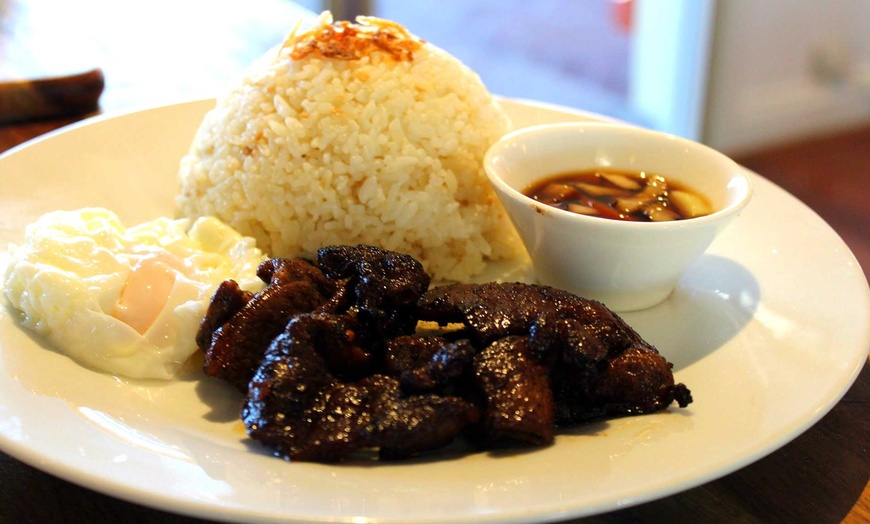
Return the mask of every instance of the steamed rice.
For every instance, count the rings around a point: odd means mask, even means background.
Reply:
[[[218,102],[216,108],[207,114],[180,166],[179,212],[188,217],[214,215],[254,239],[271,256],[307,256],[325,245],[363,243],[410,254],[422,262],[434,279],[464,280],[483,270],[488,261],[517,256],[519,242],[483,173],[482,160],[486,149],[508,130],[509,120],[474,72],[444,51],[418,39],[393,22],[367,18],[354,25],[335,24],[326,12],[309,32],[290,35],[284,43],[253,64],[240,83]],[[347,49],[348,39],[359,39]]]

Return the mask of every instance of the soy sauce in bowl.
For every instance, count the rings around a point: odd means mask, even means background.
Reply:
[[[647,222],[660,222],[693,218],[710,214],[713,210],[709,200],[698,192],[672,181],[667,180],[661,175],[639,172],[595,169],[557,175],[534,182],[522,191],[525,195],[550,206],[580,214],[616,220]]]
[[[666,133],[618,124],[577,122],[548,124],[523,128],[508,134],[491,146],[484,159],[484,167],[489,180],[521,238],[532,262],[536,281],[602,302],[614,311],[634,311],[658,305],[669,296],[688,267],[703,254],[717,236],[748,204],[752,191],[751,179],[747,171],[725,155],[702,144]],[[587,190],[583,201],[573,204],[601,210],[620,198],[636,198],[645,191],[658,194],[660,181],[650,174],[661,174],[667,181],[667,207],[674,207],[680,190],[690,188],[709,205],[709,214],[681,220],[636,222],[626,218],[604,219],[554,208],[541,197],[537,200],[523,191],[546,181],[564,185],[550,188],[557,200],[566,200],[581,193],[575,186],[590,183],[578,175],[586,172],[601,173],[594,183],[599,188],[579,187]],[[618,195],[596,195],[591,193],[611,192],[611,186],[619,187]],[[568,180],[554,178],[560,174],[570,175]]]

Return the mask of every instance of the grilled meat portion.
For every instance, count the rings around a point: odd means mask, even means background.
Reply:
[[[430,395],[404,395],[397,380],[380,374],[372,374],[354,382],[346,382],[335,376],[331,370],[346,367],[340,357],[348,355],[352,361],[365,354],[353,345],[353,334],[349,332],[346,318],[337,315],[298,315],[270,346],[249,387],[247,399],[242,410],[242,418],[251,436],[273,448],[278,455],[291,460],[318,461],[336,461],[362,448],[379,448],[379,457],[387,459],[401,458],[449,444],[467,424],[477,419],[477,408],[458,397]]]
[[[255,294],[241,289],[235,280],[227,280],[222,282],[212,296],[210,303],[205,316],[201,322],[196,338],[197,347],[204,352],[209,351],[214,333],[248,303]]]
[[[537,445],[546,445],[553,441],[555,428],[554,401],[549,378],[549,368],[533,355],[529,347],[529,337],[510,336],[495,341],[474,358],[475,378],[485,401],[485,406],[482,417],[482,432],[486,443],[510,440]]]
[[[258,269],[258,276],[268,284],[266,288],[249,299],[235,285],[235,292],[232,284],[222,285],[216,293],[217,302],[230,305],[210,307],[201,325],[198,339],[204,340],[211,338],[205,352],[204,371],[206,375],[223,379],[233,384],[242,392],[247,391],[248,384],[273,339],[281,332],[288,321],[298,314],[312,311],[326,303],[328,297],[334,293],[335,284],[307,261],[299,259],[273,259],[262,262]],[[230,311],[243,301],[243,306],[230,315]],[[213,334],[207,336],[209,329]]]
[[[463,324],[468,336],[480,345],[512,336],[527,336],[529,349],[539,361],[550,369],[549,383],[552,388],[556,423],[565,425],[607,416],[647,413],[664,409],[676,399],[683,408],[691,401],[691,395],[684,385],[674,383],[670,364],[661,355],[618,315],[599,302],[586,299],[551,287],[518,283],[487,283],[483,284],[455,284],[432,289],[423,296],[419,305],[420,319],[428,321]]]
[[[333,246],[320,249],[317,254],[317,265],[329,279],[346,279],[350,298],[349,307],[355,310],[356,315],[363,326],[362,335],[371,344],[379,344],[390,338],[413,333],[417,323],[414,308],[419,298],[429,288],[430,278],[418,261],[409,255],[389,251],[371,246],[358,245],[354,246]]]
[[[598,302],[581,298],[568,292],[550,287],[520,283],[492,283],[481,284],[454,284],[435,288],[429,291],[421,298],[418,309],[420,319],[437,322],[443,325],[450,323],[462,323],[467,328],[469,337],[482,347],[497,339],[512,335],[529,335],[531,328],[545,316],[551,323],[567,320],[587,333],[584,338],[594,338],[606,347],[618,351],[635,342],[645,344],[639,335],[614,313]],[[549,331],[551,338],[558,333],[569,336],[577,336],[576,329],[566,331],[554,326]],[[544,350],[546,344],[540,344],[538,350]]]
[[[599,369],[599,375],[594,384],[595,395],[605,407],[607,415],[618,415],[650,413],[664,409],[674,401],[681,407],[686,407],[692,400],[689,390],[682,384],[675,384],[671,369],[672,365],[661,355],[649,348],[631,347],[617,356],[607,361]]]
[[[288,460],[339,461],[362,449],[376,448],[381,459],[400,459],[444,446],[463,435],[483,447],[520,443],[539,447],[553,442],[556,428],[603,417],[642,414],[663,410],[675,401],[683,408],[693,401],[684,384],[675,384],[670,363],[617,315],[601,304],[551,287],[517,283],[453,284],[429,290],[430,278],[413,257],[369,246],[331,246],[318,251],[315,263],[299,259],[272,259],[261,264],[257,274],[269,285],[258,294],[243,292],[234,281],[224,282],[216,291],[196,339],[205,354],[204,373],[230,382],[247,395],[241,415],[250,436]],[[446,325],[461,324],[462,328],[429,334],[416,330],[419,320]]]
[[[404,389],[410,391],[431,391],[445,388],[469,369],[477,350],[466,340],[451,342],[446,338],[438,336],[402,336],[391,340],[387,344],[385,358],[386,372],[398,379]]]

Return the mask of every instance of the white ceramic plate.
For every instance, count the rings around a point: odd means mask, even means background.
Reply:
[[[870,294],[864,275],[847,247],[817,215],[779,188],[756,175],[754,201],[683,278],[673,296],[656,308],[624,317],[675,364],[676,379],[689,385],[696,401],[687,409],[593,424],[560,435],[552,447],[520,453],[445,454],[406,463],[305,464],[279,461],[249,443],[236,416],[240,401],[231,388],[192,371],[182,380],[168,383],[134,382],[85,370],[18,327],[8,307],[0,309],[0,449],[47,472],[116,497],[181,513],[217,519],[275,522],[530,522],[588,515],[662,497],[720,477],[777,449],[816,422],[843,396],[865,362],[870,344]],[[22,240],[24,225],[50,210],[102,205],[117,211],[128,225],[172,213],[176,167],[210,101],[198,101],[109,118],[93,119],[32,142],[0,156],[0,246]],[[517,126],[555,121],[592,119],[591,115],[526,102],[504,101]]]

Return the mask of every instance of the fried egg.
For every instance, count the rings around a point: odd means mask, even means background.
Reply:
[[[26,228],[24,244],[10,246],[4,280],[4,290],[8,299],[22,314],[22,324],[46,338],[52,346],[84,365],[99,371],[135,378],[172,379],[196,350],[195,336],[215,289],[226,279],[236,280],[242,288],[254,292],[261,290],[264,284],[256,275],[257,267],[265,258],[252,238],[243,236],[216,218],[207,217],[195,220],[160,218],[127,229],[115,213],[101,207],[48,213]]]

